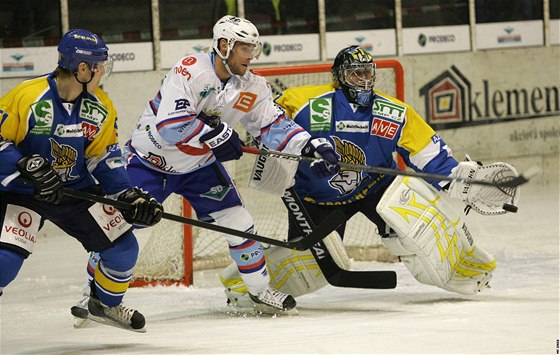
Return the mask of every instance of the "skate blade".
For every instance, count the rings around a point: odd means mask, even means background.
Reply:
[[[240,306],[241,305],[227,304],[227,314],[232,316],[239,317],[256,316],[254,317],[265,316],[271,316],[275,317],[280,316],[295,316],[299,315],[299,311],[295,308],[288,310],[281,310],[270,306],[264,305],[257,305],[259,306],[253,304],[245,306],[246,305]]]
[[[98,323],[115,327],[126,330],[141,333],[145,333],[147,328],[135,329],[129,326],[124,325],[107,318],[99,317],[95,316],[90,313],[88,315],[88,319]]]
[[[88,318],[83,319],[85,318],[74,317],[74,321],[73,326],[75,329],[85,328],[88,324]]]
[[[299,315],[299,312],[296,307],[289,310],[283,310],[263,304],[254,304],[252,308],[253,308],[253,311],[257,314],[263,314],[277,316],[295,316]]]

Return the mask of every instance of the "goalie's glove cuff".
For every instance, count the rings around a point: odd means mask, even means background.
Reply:
[[[450,183],[447,191],[450,197],[461,199],[474,210],[481,214],[488,215],[498,215],[508,212],[503,208],[505,204],[513,205],[517,205],[519,198],[519,187],[510,187],[506,188],[471,184],[467,181],[473,179],[499,183],[510,180],[518,176],[516,169],[512,166],[506,163],[498,162],[486,165],[472,161],[460,162],[452,171],[451,176],[462,180],[455,180]]]
[[[310,168],[312,172],[317,178],[321,179],[330,177],[338,173],[340,169],[338,165],[339,159],[331,143],[325,138],[311,138],[303,148],[301,154],[304,156],[321,159],[310,164]]]
[[[57,204],[60,203],[64,195],[63,190],[64,190],[63,181],[56,171],[52,168],[49,161],[45,158],[37,154],[34,154],[29,157],[22,157],[17,164],[17,168],[20,173],[22,178],[33,185],[35,198],[41,201]]]
[[[128,223],[143,226],[150,226],[154,225],[160,221],[163,213],[163,207],[154,197],[147,193],[136,187],[134,187],[126,190],[118,196],[117,200],[131,204],[131,208],[125,209],[120,209],[124,218]]]
[[[223,162],[231,160],[238,160],[243,154],[241,142],[237,133],[228,125],[222,122],[214,129],[206,133],[200,137],[200,141],[206,144],[213,152],[217,160]]]

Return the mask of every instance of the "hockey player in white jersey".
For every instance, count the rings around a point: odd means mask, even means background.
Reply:
[[[312,167],[316,178],[324,178],[336,173],[336,155],[331,144],[323,140],[315,139],[295,122],[287,118],[283,110],[273,103],[271,90],[265,79],[250,72],[248,68],[251,61],[259,56],[262,47],[256,27],[248,20],[232,16],[224,16],[213,27],[213,52],[208,54],[193,54],[180,59],[168,73],[153,100],[149,101],[126,146],[127,170],[134,184],[149,192],[159,201],[163,201],[172,193],[180,194],[189,201],[199,219],[255,234],[253,218],[245,208],[236,188],[221,162],[237,159],[242,155],[241,143],[233,127],[240,122],[255,139],[272,149],[295,154],[307,153],[325,159]],[[263,251],[259,242],[226,234],[231,255],[255,305],[269,307],[279,310],[291,310],[296,304],[294,298],[271,287]]]

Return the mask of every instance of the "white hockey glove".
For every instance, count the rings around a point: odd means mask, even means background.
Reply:
[[[474,185],[460,181],[454,180],[449,185],[448,193],[450,197],[462,199],[466,204],[479,213],[485,215],[499,215],[508,212],[502,207],[506,204],[516,206],[519,199],[519,187],[506,188],[478,185]],[[519,175],[514,167],[506,163],[498,162],[487,165],[479,164],[473,161],[460,162],[458,166],[453,169],[451,176],[464,178],[498,182],[505,182]]]
[[[474,245],[474,239],[460,217],[451,206],[448,198],[420,179],[399,176],[387,189],[377,207],[377,212],[398,235],[381,239],[391,252],[401,257],[404,264],[413,276],[421,283],[433,285],[452,292],[471,295],[481,291],[487,287],[496,264],[494,258],[482,249]]]

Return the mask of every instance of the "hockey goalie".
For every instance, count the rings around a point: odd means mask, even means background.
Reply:
[[[496,215],[505,213],[504,204],[516,205],[519,198],[518,188],[507,189],[470,184],[463,179],[478,179],[490,181],[503,181],[518,175],[514,167],[505,163],[495,163],[484,166],[472,161],[458,163],[452,175],[458,178],[439,191],[422,179],[411,177],[398,176],[388,187],[377,204],[376,211],[386,224],[387,228],[381,239],[390,252],[400,259],[414,278],[423,284],[432,285],[451,292],[472,296],[488,287],[496,264],[495,259],[476,243],[465,222],[463,212],[453,205],[452,198],[462,199],[468,208],[484,215]],[[311,251],[302,252],[275,247],[270,247],[265,251],[272,283],[281,291],[290,293],[295,297],[310,293],[328,284],[315,257]],[[252,187],[278,194],[282,185],[283,175],[286,180],[284,187],[288,187],[292,162],[279,164],[280,159],[268,159],[271,164],[260,158],[261,167],[270,165],[272,184],[267,188],[266,168],[264,178],[250,183]],[[246,302],[246,289],[235,268],[232,264],[219,274],[230,304],[243,306]],[[326,257],[332,257],[341,268],[349,268],[350,262],[341,239],[335,232],[323,240],[328,252]]]

